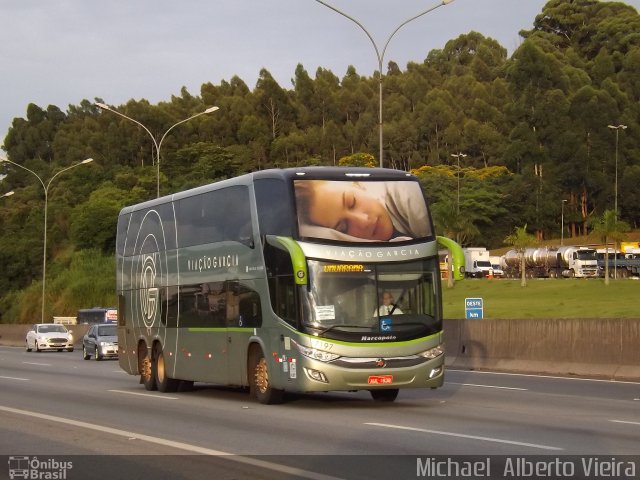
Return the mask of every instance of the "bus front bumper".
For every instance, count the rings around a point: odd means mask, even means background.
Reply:
[[[361,368],[356,364],[351,365],[335,362],[322,362],[305,358],[300,359],[296,371],[297,380],[295,390],[311,392],[316,391],[346,391],[399,388],[437,388],[443,385],[444,377],[444,354],[435,358],[427,360],[415,365],[397,367],[388,365],[394,362],[389,362],[383,358],[377,359],[377,366]],[[290,385],[283,387],[288,390],[292,389]],[[289,376],[291,381],[291,372]]]

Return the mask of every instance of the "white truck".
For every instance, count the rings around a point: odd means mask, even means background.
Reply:
[[[481,278],[489,276],[493,276],[493,268],[490,259],[489,251],[483,247],[468,247],[463,249],[465,261],[465,275],[468,277]]]
[[[499,256],[490,256],[489,259],[493,269],[493,276],[496,278],[500,278],[504,277],[505,274],[502,268],[501,261],[501,257]]]

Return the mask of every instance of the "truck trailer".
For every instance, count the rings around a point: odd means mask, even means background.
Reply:
[[[603,277],[608,273],[610,278],[626,278],[634,276],[640,276],[640,253],[635,253],[635,249],[627,249],[631,253],[615,252],[610,247],[608,254],[608,260],[605,249],[598,249],[596,254],[599,271],[599,276]],[[607,267],[607,260],[608,262],[608,270]]]
[[[528,248],[524,250],[525,266],[525,275],[529,278],[556,278],[560,277],[581,278],[593,278],[599,276],[598,262],[595,249],[587,247],[571,246],[561,246],[557,247],[548,247]],[[510,250],[502,256],[501,261],[507,277],[516,278],[521,277],[521,260],[520,253],[515,250]]]

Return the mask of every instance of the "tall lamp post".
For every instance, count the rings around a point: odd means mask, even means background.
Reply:
[[[157,181],[157,198],[160,194],[160,149],[164,140],[169,132],[175,127],[202,115],[214,112],[220,108],[216,106],[210,107],[203,111],[189,117],[174,124],[166,130],[158,142],[155,137],[147,127],[140,122],[122,113],[115,110],[103,103],[95,103],[95,105],[104,110],[109,111],[126,119],[135,123],[144,129],[151,138],[156,150]]]
[[[563,245],[564,233],[564,206],[567,201],[566,199],[562,199],[561,208],[561,246]]]
[[[616,134],[615,147],[615,176],[614,199],[614,206],[615,218],[617,222],[617,215],[618,211],[617,207],[618,185],[618,154],[619,132],[620,129],[625,130],[628,126],[620,124],[616,126],[612,125],[608,125],[608,128],[615,130]]]
[[[459,214],[460,212],[460,157],[464,158],[468,155],[460,152],[456,154],[451,154],[451,156],[456,158],[457,160],[457,208],[456,213]]]
[[[618,210],[617,206],[618,188],[618,153],[619,133],[620,129],[625,130],[628,126],[621,124],[616,126],[612,125],[608,125],[608,128],[616,130],[615,153],[615,176],[614,199],[614,219],[617,225],[617,218]],[[614,279],[617,279],[617,251],[614,251]]]
[[[316,1],[350,20],[363,30],[373,45],[378,60],[379,76],[379,113],[378,117],[379,125],[379,166],[383,168],[383,117],[382,96],[383,67],[384,57],[388,44],[397,32],[406,24],[442,6],[452,3],[455,0],[443,0],[438,4],[402,22],[388,37],[381,52],[372,36],[367,30],[359,21],[333,6],[321,0]]]
[[[40,182],[44,190],[45,197],[44,220],[43,249],[42,285],[41,312],[41,323],[44,323],[45,299],[46,284],[47,238],[47,221],[48,199],[48,191],[52,181],[60,174],[78,166],[92,162],[93,158],[89,158],[65,168],[54,174],[49,180],[46,185],[39,175],[33,171],[17,163],[11,161],[3,157],[0,157],[0,162],[8,162],[33,174]]]

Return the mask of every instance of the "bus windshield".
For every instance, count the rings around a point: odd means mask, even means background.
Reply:
[[[363,338],[377,338],[384,334],[396,340],[415,338],[440,332],[442,326],[437,295],[439,290],[436,259],[398,264],[363,264],[341,263],[312,260],[308,261],[311,286],[303,297],[303,326],[310,334],[349,341],[357,341]]]

